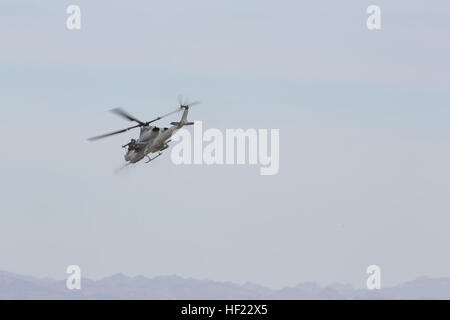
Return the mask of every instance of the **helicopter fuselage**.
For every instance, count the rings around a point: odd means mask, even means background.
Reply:
[[[135,128],[140,128],[139,138],[137,140],[133,139],[128,143],[122,146],[123,148],[127,147],[127,151],[124,157],[128,163],[135,163],[147,157],[149,162],[162,154],[161,151],[167,149],[171,137],[181,128],[188,125],[192,125],[195,123],[187,121],[187,116],[189,111],[189,107],[197,104],[200,102],[193,102],[189,104],[186,100],[183,105],[179,97],[180,104],[179,108],[171,112],[147,122],[144,122],[139,120],[120,108],[111,109],[111,111],[120,116],[128,120],[137,122],[138,124],[124,129],[104,134],[89,138],[88,140],[93,141],[111,136],[122,133]],[[151,126],[148,124],[166,117],[179,111],[183,111],[181,119],[177,122],[171,122],[171,128],[162,128],[155,126]],[[149,154],[158,152],[157,156],[150,158]]]
[[[141,128],[139,139],[134,142],[129,144],[127,152],[124,157],[127,162],[135,163],[141,160],[149,154],[161,151],[169,147],[167,144],[169,139],[179,130],[180,126],[175,125],[168,128],[161,128],[154,126],[146,126]]]

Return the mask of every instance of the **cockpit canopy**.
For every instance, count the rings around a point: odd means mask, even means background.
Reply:
[[[129,143],[127,144],[128,146],[128,150],[135,150],[137,148],[136,141],[137,143],[136,139],[131,139]]]

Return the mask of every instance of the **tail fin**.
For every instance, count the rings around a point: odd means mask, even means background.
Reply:
[[[183,121],[179,122],[172,122],[169,124],[181,127],[187,125],[193,125],[194,123],[195,122],[190,122]]]
[[[185,105],[187,106],[181,106],[184,110],[181,120],[178,122],[171,122],[171,125],[177,126],[181,128],[182,126],[189,125],[193,125],[194,123],[195,122],[191,122],[187,121],[187,117],[189,110],[189,105]]]

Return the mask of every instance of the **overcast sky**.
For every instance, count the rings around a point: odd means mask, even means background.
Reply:
[[[138,1],[45,1],[3,0],[0,5],[0,101],[1,193],[0,210],[0,269],[40,277],[64,278],[67,265],[78,264],[84,276],[95,279],[115,273],[151,276],[174,274],[189,277],[242,283],[250,281],[276,288],[310,280],[322,283],[347,282],[359,287],[365,286],[366,266],[374,264],[381,266],[382,286],[392,285],[424,275],[450,277],[449,233],[450,153],[450,4],[447,0],[423,1]],[[175,166],[170,160],[170,149],[150,165],[142,163],[118,175],[113,171],[123,163],[123,145],[138,133],[134,131],[93,143],[85,141],[87,137],[125,127],[130,124],[106,111],[119,105],[145,121],[174,109],[180,92],[203,103],[191,110],[190,120],[202,120],[204,128],[280,128],[280,174],[273,176],[259,176],[259,166]],[[372,3],[381,6],[382,31],[369,31],[366,27],[366,7]],[[66,27],[66,7],[72,3],[81,7],[81,30],[69,31]]]

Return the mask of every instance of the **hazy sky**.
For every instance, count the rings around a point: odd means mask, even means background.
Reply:
[[[337,281],[364,287],[368,264],[380,265],[383,287],[424,275],[450,277],[450,209],[450,123],[450,4],[447,0],[423,1],[133,1],[39,1],[3,0],[0,5],[0,105],[1,187],[0,218],[0,269],[30,275],[63,278],[68,264],[79,264],[85,277],[97,278],[120,272],[130,275],[156,276],[168,274],[241,283],[248,281],[275,287],[313,280],[325,285]],[[125,127],[130,124],[106,111],[119,105],[145,121],[176,108],[179,92],[203,102],[190,113],[190,120],[202,120],[205,128],[280,128],[280,173],[275,176],[260,176],[258,166],[176,166],[170,162],[170,150],[149,165],[143,163],[119,175],[113,172],[123,161],[123,146],[137,131],[92,143],[85,138]],[[382,31],[369,31],[366,27],[366,7],[372,3],[382,7]],[[66,7],[72,3],[81,6],[81,31],[69,31],[66,27]]]

